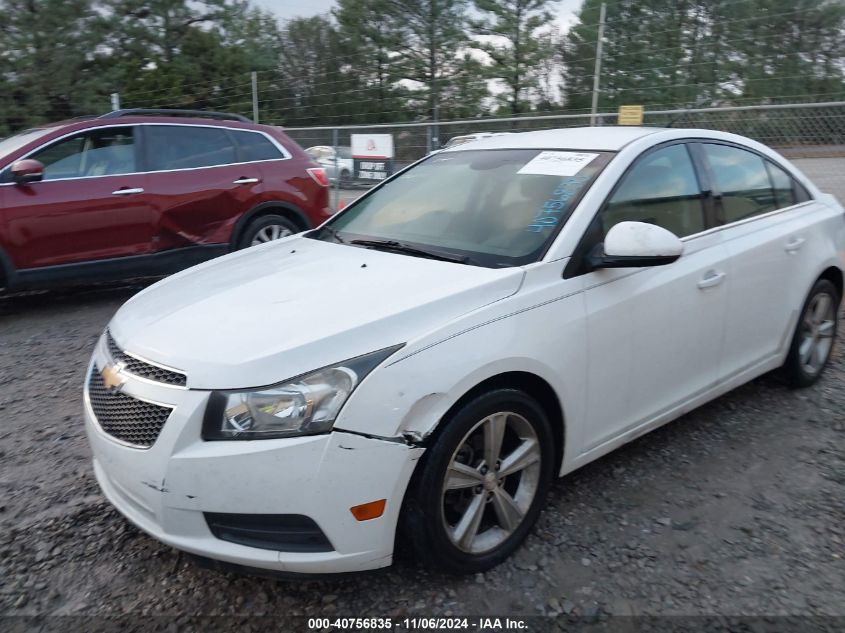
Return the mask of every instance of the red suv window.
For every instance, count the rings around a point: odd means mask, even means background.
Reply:
[[[150,170],[157,171],[205,167],[228,164],[239,162],[236,153],[236,148],[227,130],[219,127],[212,127],[168,125],[145,125],[145,138],[147,145],[147,154]]]
[[[43,180],[126,174],[136,172],[136,163],[133,128],[129,127],[109,127],[81,133],[50,145],[30,157],[39,161],[45,166]]]
[[[246,162],[280,159],[287,158],[280,149],[266,137],[260,133],[243,131],[238,131],[230,130],[230,132],[238,144],[241,161]]]

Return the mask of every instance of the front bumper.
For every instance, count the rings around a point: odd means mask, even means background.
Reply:
[[[84,397],[85,428],[94,454],[94,469],[99,484],[108,500],[134,524],[158,540],[191,553],[237,565],[297,573],[339,573],[384,567],[391,563],[397,520],[407,483],[423,450],[400,441],[374,438],[338,431],[326,435],[272,440],[206,442],[199,439],[208,392],[173,387],[129,377],[122,390],[124,394],[174,407],[154,445],[146,449],[133,448],[114,440],[101,429],[91,407],[87,384]],[[220,540],[213,535],[203,513],[219,513],[303,515],[313,519],[331,543],[332,552],[273,551]],[[357,522],[349,508],[378,499],[388,499],[383,516],[375,519]],[[104,346],[99,344],[88,373],[107,362]]]

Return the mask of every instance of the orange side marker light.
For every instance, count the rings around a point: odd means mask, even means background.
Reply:
[[[364,521],[374,519],[383,515],[386,504],[386,498],[352,507],[350,510],[354,517],[359,521]]]

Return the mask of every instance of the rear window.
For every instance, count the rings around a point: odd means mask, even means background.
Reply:
[[[145,129],[146,151],[150,169],[154,171],[208,167],[239,162],[235,143],[227,131],[222,128],[179,125],[146,125]]]
[[[235,131],[229,130],[237,143],[239,150],[239,159],[243,162],[247,162],[280,159],[285,158],[284,154],[279,149],[279,148],[264,135],[256,132],[240,131]]]

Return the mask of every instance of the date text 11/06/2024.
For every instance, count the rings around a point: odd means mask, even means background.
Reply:
[[[503,618],[491,617],[463,618],[459,617],[405,618],[400,619],[375,617],[371,618],[308,618],[308,629],[313,631],[322,630],[353,630],[357,631],[366,630],[406,630],[411,631],[418,630],[431,631],[464,630],[483,632],[489,632],[511,630],[527,630],[527,624],[524,619],[507,617]]]

